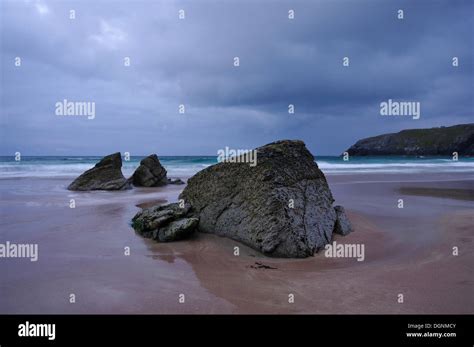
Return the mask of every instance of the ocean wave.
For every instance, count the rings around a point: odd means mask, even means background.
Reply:
[[[329,174],[348,173],[391,173],[398,172],[402,173],[425,172],[474,172],[474,160],[466,159],[459,161],[453,161],[449,159],[432,159],[406,160],[382,159],[364,159],[358,158],[344,163],[340,158],[335,157],[331,159],[316,159],[317,164],[322,171]],[[72,157],[73,160],[62,160],[71,158],[65,157],[52,160],[30,160],[22,162],[6,161],[0,162],[0,178],[29,177],[76,177],[85,171],[93,167],[98,160],[92,157]],[[209,166],[215,164],[215,157],[174,157],[161,159],[161,162],[168,172],[168,177],[188,177]],[[139,165],[139,159],[134,159],[128,162],[123,162],[122,170],[125,177],[130,177]]]
[[[92,168],[95,164],[66,164],[62,165],[58,164],[0,164],[0,178],[29,177],[77,177],[85,171]],[[212,164],[194,164],[172,165],[164,165],[163,165],[168,172],[169,177],[179,176],[188,177],[211,165]],[[139,162],[134,164],[126,164],[122,166],[122,171],[125,177],[131,176],[138,166]]]
[[[452,168],[460,167],[474,169],[474,162],[455,162],[451,161],[436,163],[412,163],[414,162],[406,163],[334,163],[322,161],[317,161],[317,163],[320,168],[335,169],[344,169],[371,168],[375,169],[380,168],[385,168],[398,167],[402,168],[406,167],[433,168],[447,168],[451,167]]]
[[[474,172],[474,162],[455,162],[451,160],[446,160],[440,159],[439,162],[421,163],[410,162],[406,163],[333,163],[325,161],[317,161],[318,166],[324,173],[354,173],[361,172],[368,173],[372,172],[377,173],[394,173],[398,172],[403,173],[432,172]]]

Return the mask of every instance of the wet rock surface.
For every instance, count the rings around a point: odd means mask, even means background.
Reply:
[[[168,184],[167,173],[166,169],[162,166],[157,155],[153,154],[141,160],[140,165],[136,170],[131,178],[133,185],[138,186],[149,187],[153,187],[160,186]]]
[[[103,190],[121,190],[130,189],[131,185],[123,175],[121,171],[122,163],[121,154],[118,152],[113,154],[106,156],[97,163],[93,168],[86,171],[77,178],[68,186],[67,190],[78,191]]]
[[[269,144],[257,149],[257,165],[252,167],[248,163],[236,162],[222,162],[204,169],[188,180],[188,184],[179,197],[191,205],[189,215],[199,217],[199,231],[227,237],[237,240],[269,256],[282,257],[305,257],[310,256],[330,242],[337,218],[336,212],[332,205],[334,200],[324,175],[315,162],[313,156],[302,141],[285,140]]]
[[[195,232],[199,221],[199,219],[194,217],[186,217],[186,215],[189,211],[190,206],[186,205],[182,207],[177,203],[164,205],[146,208],[136,214],[132,220],[132,226],[136,232],[145,237],[154,239],[159,242],[166,242],[182,240],[188,237]]]

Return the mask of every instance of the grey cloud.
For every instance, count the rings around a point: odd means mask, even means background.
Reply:
[[[281,138],[302,138],[316,154],[338,154],[359,137],[407,128],[454,124],[471,120],[473,108],[472,1],[339,1],[297,2],[201,1],[169,2],[141,1],[70,2],[33,1],[2,1],[2,106],[1,110],[2,154],[10,154],[21,148],[25,154],[103,154],[114,150],[130,151],[136,154],[213,154],[225,145],[248,148]],[[421,101],[423,118],[415,122],[404,119],[382,119],[378,114],[378,103],[389,98]],[[92,121],[81,119],[58,119],[53,113],[55,101],[70,99],[96,101],[98,116]],[[13,58],[22,56],[23,64],[20,69],[13,67]],[[395,18],[398,7],[405,10],[405,19],[400,21]],[[287,112],[288,103],[295,104],[297,114],[289,116]],[[292,7],[296,12],[296,20],[288,21],[287,12]],[[460,66],[454,69],[450,63],[453,56],[460,57]],[[187,106],[187,114],[179,115],[176,108],[182,103]],[[241,66],[235,69],[232,65],[234,55],[241,58]],[[182,7],[186,12],[186,20],[180,21],[177,16]],[[126,69],[123,65],[123,57],[130,57],[132,65]],[[68,17],[70,9],[75,9],[77,18],[72,22]],[[350,57],[350,67],[342,67],[343,56]]]

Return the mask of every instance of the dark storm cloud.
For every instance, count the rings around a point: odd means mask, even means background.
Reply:
[[[472,1],[466,1],[299,1],[198,1],[181,2],[121,1],[83,2],[37,1],[2,1],[2,155],[20,151],[25,154],[102,154],[118,150],[139,154],[212,154],[224,146],[249,148],[282,138],[302,138],[315,154],[338,154],[358,138],[406,128],[446,125],[471,121],[473,108]],[[379,116],[379,103],[389,99],[421,101],[422,117],[416,121],[405,118],[388,119]],[[54,104],[62,99],[96,102],[97,118],[89,121],[83,118],[62,118],[54,115]],[[454,69],[450,63],[453,56],[460,57],[460,66]],[[13,63],[16,56],[22,57],[22,68],[14,67]],[[186,104],[186,115],[178,114],[178,104]],[[178,20],[178,9],[185,9],[186,20]],[[342,59],[345,55],[350,58],[350,67],[342,67]],[[296,18],[290,22],[287,17],[289,9],[294,9]],[[123,57],[131,57],[131,67],[123,67]],[[295,104],[296,114],[287,114],[288,104]],[[398,9],[404,9],[405,20],[396,19]],[[234,56],[239,56],[241,67],[232,66]],[[76,20],[69,20],[70,9],[76,10]]]

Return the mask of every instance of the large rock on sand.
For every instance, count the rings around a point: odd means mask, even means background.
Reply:
[[[120,152],[118,152],[113,154],[106,156],[91,169],[88,170],[75,179],[68,187],[69,190],[78,191],[101,190],[119,190],[130,189],[131,187],[128,181],[123,175],[121,171],[122,161]]]
[[[252,166],[241,162],[222,162],[204,169],[188,180],[188,185],[179,197],[191,205],[188,216],[199,218],[199,231],[227,237],[237,240],[267,255],[279,257],[308,257],[331,241],[337,218],[336,212],[332,205],[334,200],[324,175],[315,162],[313,156],[306,148],[304,142],[284,140],[269,144],[257,149],[257,165]]]
[[[138,186],[149,187],[153,187],[160,186],[168,184],[167,173],[166,169],[162,166],[156,154],[153,154],[141,160],[140,165],[136,170],[131,178],[133,185]]]
[[[173,204],[151,207],[138,212],[132,220],[132,225],[135,230],[144,237],[151,238],[157,241],[162,242],[177,241],[188,237],[195,231],[199,221],[199,219],[194,217],[188,218],[186,216],[190,208],[189,204],[182,207],[177,203],[173,203]]]

